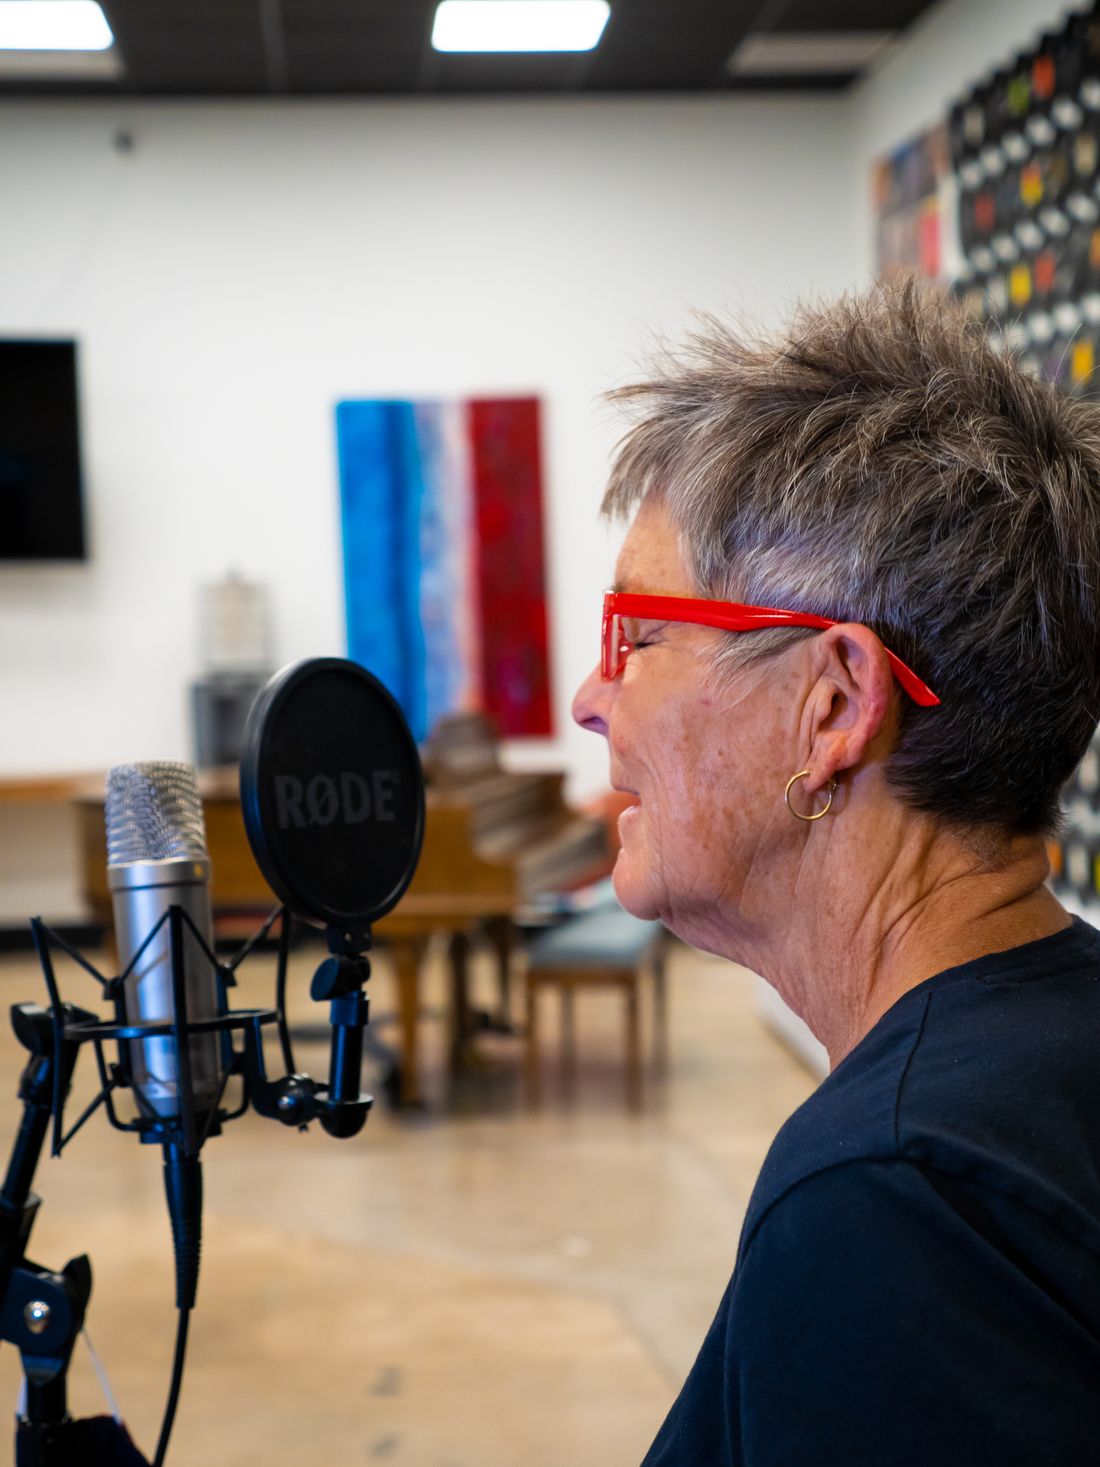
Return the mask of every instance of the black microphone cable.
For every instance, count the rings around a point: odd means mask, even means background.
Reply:
[[[163,1467],[181,1390],[191,1310],[181,1309],[178,1315],[177,1330],[170,1388],[155,1455],[152,1467]]]
[[[166,1143],[164,1150],[164,1180],[172,1231],[176,1281],[177,1330],[169,1392],[155,1455],[153,1467],[163,1467],[181,1391],[190,1317],[196,1299],[201,1253],[203,1191],[201,1162],[198,1156],[188,1157],[175,1143]]]

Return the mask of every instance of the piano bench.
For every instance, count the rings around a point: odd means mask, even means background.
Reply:
[[[642,1075],[639,998],[642,968],[649,967],[653,976],[655,1007],[655,1055],[660,1068],[667,1062],[667,1017],[664,964],[666,932],[660,922],[639,920],[615,905],[590,911],[535,939],[528,947],[526,973],[526,1045],[525,1074],[527,1102],[533,1108],[540,1103],[542,1091],[539,1049],[539,994],[541,989],[555,987],[561,994],[562,1071],[563,1091],[571,1096],[575,1080],[575,1041],[574,996],[579,989],[612,986],[621,988],[626,1002],[626,1085],[628,1106],[635,1111],[641,1107]]]

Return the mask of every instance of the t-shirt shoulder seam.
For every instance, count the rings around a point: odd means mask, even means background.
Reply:
[[[879,1155],[867,1153],[826,1163],[809,1171],[802,1173],[772,1198],[754,1221],[751,1230],[743,1237],[738,1266],[743,1264],[762,1225],[778,1207],[794,1192],[805,1184],[829,1173],[866,1164],[877,1165],[892,1163],[899,1163],[918,1171],[922,1170],[922,1163],[893,1152]]]
[[[898,1164],[930,1181],[937,1176],[963,1182],[975,1191],[985,1191],[1005,1198],[1045,1221],[1069,1242],[1100,1262],[1100,1248],[1094,1247],[1066,1227],[1063,1221],[1050,1211],[1037,1206],[1011,1189],[1000,1186],[990,1180],[976,1177],[971,1173],[900,1153],[866,1154],[832,1162],[800,1175],[769,1202],[744,1238],[738,1260],[738,1269],[743,1265],[763,1224],[788,1197],[805,1184],[829,1173],[864,1165],[878,1166]]]
[[[962,1184],[976,1193],[986,1192],[1004,1198],[1042,1220],[1064,1238],[1066,1242],[1078,1248],[1100,1263],[1100,1246],[1089,1243],[1067,1226],[1057,1210],[1038,1206],[1029,1198],[1016,1189],[999,1184],[994,1180],[978,1176],[963,1167],[953,1168],[940,1162],[903,1155],[896,1158],[907,1163],[920,1173],[930,1179],[938,1176]]]
[[[899,1155],[901,1151],[900,1130],[900,1114],[905,1084],[918,1049],[923,1038],[934,993],[930,992],[924,995],[921,1015],[907,1056],[898,1080],[895,1098],[893,1120],[893,1134],[895,1150]]]

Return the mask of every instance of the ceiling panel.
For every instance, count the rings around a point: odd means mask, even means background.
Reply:
[[[425,50],[430,48],[430,30],[434,6],[417,0],[282,0],[275,13],[281,21],[286,57],[286,83],[288,91],[347,92],[386,90],[406,91],[418,89]]]
[[[756,23],[768,0],[733,0],[721,5],[709,0],[678,0],[673,5],[664,0],[619,0],[599,46],[592,54],[585,81],[586,88],[671,88],[694,90],[727,84],[722,72],[725,60]]]
[[[774,16],[768,18],[768,30],[815,32],[838,30],[878,31],[883,30],[901,31],[913,22],[928,6],[928,0],[790,0],[777,8]]]
[[[154,0],[101,0],[127,70],[114,90],[130,91],[138,79],[142,90],[248,91],[266,88],[260,7],[252,0]]]

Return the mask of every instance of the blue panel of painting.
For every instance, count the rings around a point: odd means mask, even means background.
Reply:
[[[337,404],[336,414],[343,534],[348,655],[377,676],[398,699],[418,741],[427,733],[424,639],[420,619],[420,519],[424,485],[412,403],[383,401],[350,401]]]

